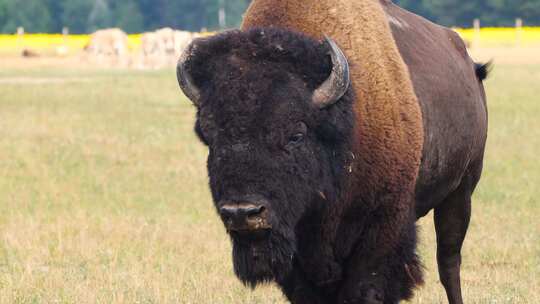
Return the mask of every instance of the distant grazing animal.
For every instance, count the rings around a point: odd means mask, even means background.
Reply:
[[[154,32],[144,33],[141,38],[141,44],[142,56],[141,60],[144,67],[154,67],[154,68],[166,66],[175,63],[178,57],[192,41],[192,35],[190,32],[174,30],[170,28],[164,28]]]
[[[111,29],[98,30],[90,36],[90,43],[84,48],[87,52],[96,56],[113,57],[122,57],[127,55],[128,51],[128,38],[126,33],[116,27]]]
[[[416,220],[434,209],[437,238],[437,256],[441,281],[452,304],[462,303],[460,284],[461,248],[470,219],[471,197],[481,175],[487,132],[486,98],[482,82],[486,78],[488,66],[475,64],[468,55],[463,42],[454,31],[434,24],[385,0],[254,0],[246,13],[242,29],[195,40],[181,57],[177,70],[180,87],[197,108],[196,133],[209,148],[208,167],[210,188],[216,208],[232,240],[235,274],[246,284],[253,287],[262,282],[275,281],[292,303],[302,304],[393,304],[411,297],[415,287],[422,283],[422,271],[416,252]]]
[[[175,54],[176,56],[180,56],[193,40],[194,36],[191,32],[185,31],[176,30],[174,33],[174,38]]]
[[[169,28],[164,28],[156,31],[155,33],[159,42],[160,46],[160,51],[164,53],[162,54],[169,55],[173,55],[175,50],[175,32],[173,29]]]
[[[27,58],[31,58],[40,57],[39,53],[36,52],[32,50],[28,49],[24,49],[21,54],[23,58],[24,57]]]
[[[143,33],[141,36],[141,49],[144,56],[151,56],[160,52],[160,46],[158,38],[156,33],[154,32],[149,32],[147,33]]]

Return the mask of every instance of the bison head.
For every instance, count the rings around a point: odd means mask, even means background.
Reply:
[[[272,280],[285,280],[293,267],[302,239],[309,239],[320,223],[321,214],[334,205],[339,199],[351,152],[349,148],[354,118],[351,110],[353,97],[349,85],[349,76],[347,60],[337,45],[330,39],[320,42],[290,31],[267,28],[226,32],[213,37],[195,40],[188,48],[179,62],[177,72],[181,88],[198,108],[195,130],[200,140],[209,147],[208,166],[210,186],[216,208],[233,242],[233,257],[236,275],[246,284],[253,286],[260,282]]]

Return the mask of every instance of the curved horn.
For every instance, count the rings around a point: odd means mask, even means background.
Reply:
[[[179,60],[177,66],[177,77],[179,85],[184,94],[192,101],[194,105],[198,107],[200,104],[200,93],[199,89],[195,86],[192,78],[190,74],[186,68],[186,64],[193,53],[194,46],[190,46],[184,51]]]
[[[314,91],[312,100],[315,105],[321,109],[334,104],[345,94],[350,84],[349,66],[347,59],[342,51],[333,40],[325,36],[325,42],[328,46],[333,66],[331,74],[327,80],[318,88]]]

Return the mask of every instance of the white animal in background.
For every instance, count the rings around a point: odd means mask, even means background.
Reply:
[[[170,28],[163,28],[154,32],[144,33],[141,38],[140,68],[160,68],[168,66],[174,66],[179,57],[187,46],[191,43],[194,35],[192,33],[185,31],[174,30]]]
[[[183,52],[188,45],[190,44],[194,37],[194,36],[191,32],[178,30],[174,32],[175,48],[175,57],[179,57]]]
[[[112,28],[110,29],[98,30],[90,36],[90,40],[88,44],[85,48],[85,51],[90,55],[96,57],[100,63],[104,63],[106,61],[112,64],[122,64],[128,56],[128,37],[126,33],[120,29],[116,28]]]
[[[99,30],[94,33],[90,36],[90,41],[85,50],[90,53],[97,55],[118,56],[125,56],[128,52],[128,37],[126,33],[121,30],[117,28]]]

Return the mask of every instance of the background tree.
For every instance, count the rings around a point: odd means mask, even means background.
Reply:
[[[62,0],[61,23],[65,26],[69,27],[72,33],[84,33],[88,32],[88,18],[92,9],[93,5],[90,1],[84,0]]]
[[[154,30],[166,26],[193,31],[198,31],[204,28],[211,30],[219,29],[219,10],[223,5],[226,13],[225,28],[235,28],[241,23],[241,17],[251,0],[90,0],[0,0],[0,32],[13,33],[18,26],[23,26],[29,32],[59,32],[66,25],[72,33],[87,33],[103,27],[119,27],[130,33]],[[517,18],[523,18],[526,25],[540,25],[540,0],[393,0],[398,4],[435,22],[448,26],[470,27],[474,18],[480,18],[483,26],[512,26]]]
[[[112,15],[113,19],[111,23],[115,26],[121,28],[125,31],[131,33],[135,33],[144,31],[144,20],[143,15],[138,4],[135,0],[124,0],[120,6],[118,2],[111,2],[111,9],[113,13]]]
[[[209,22],[207,13],[208,7],[213,4],[214,0],[204,0],[194,1],[178,0],[176,1],[163,1],[162,5],[163,9],[159,24],[155,27],[160,27],[169,26],[175,28],[193,31],[199,31],[203,28],[209,28]]]
[[[53,23],[49,9],[46,4],[46,3],[41,0],[3,0],[3,2],[0,6],[3,11],[4,20],[0,20],[0,27],[2,32],[14,33],[19,26],[23,26],[27,31],[38,32],[47,31],[53,27]]]
[[[4,22],[7,22],[8,17],[9,17],[8,13],[8,9],[7,4],[5,0],[0,0],[0,32],[3,31],[3,28],[5,24]]]

